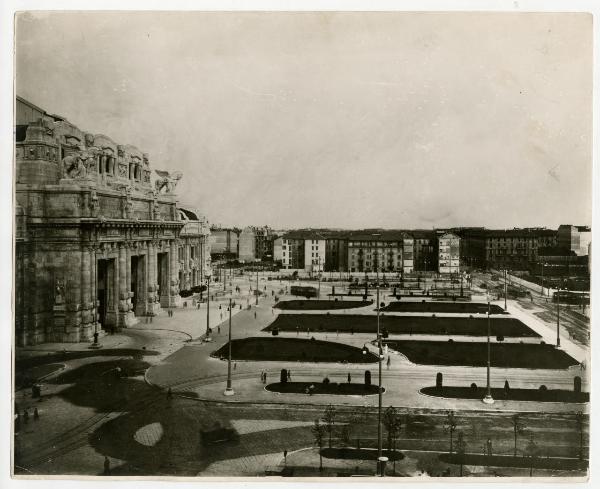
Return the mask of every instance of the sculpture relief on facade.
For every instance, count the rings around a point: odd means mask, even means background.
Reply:
[[[64,278],[60,277],[62,278],[56,278],[55,283],[54,304],[57,305],[62,305],[64,302],[65,297],[64,292]]]
[[[182,177],[183,173],[179,171],[175,171],[172,175],[169,172],[161,170],[155,170],[156,173],[160,178],[155,181],[155,189],[159,194],[164,188],[165,193],[169,194],[173,193],[176,186],[178,182]]]

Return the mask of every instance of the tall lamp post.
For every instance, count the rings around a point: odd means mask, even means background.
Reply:
[[[232,387],[231,371],[232,347],[231,331],[232,321],[231,322],[232,314],[232,300],[233,299],[229,298],[229,319],[228,324],[229,322],[228,345],[228,372],[226,388],[223,395],[229,396],[234,395],[234,391]]]
[[[557,307],[557,319],[556,344],[556,348],[560,348],[560,295],[561,287],[562,286],[558,285],[556,293],[555,292]]]
[[[384,475],[384,464],[387,459],[388,458],[382,457],[382,357],[383,355],[380,328],[380,295],[379,272],[379,254],[377,249],[376,254],[376,295],[377,305],[376,309],[377,315],[377,331],[378,353],[378,447],[377,451],[378,461],[378,473],[382,478]]]
[[[490,373],[491,366],[490,355],[490,336],[491,332],[490,321],[490,302],[488,297],[487,325],[487,391],[486,396],[481,400],[487,404],[491,404],[495,402],[491,394]]]
[[[259,292],[259,282],[258,267],[256,270],[256,288],[255,292],[256,296],[256,303],[255,301],[256,306],[258,306]]]
[[[210,283],[212,274],[210,269],[209,269],[206,274],[207,284],[207,306],[206,327],[206,335],[208,338],[210,331]]]
[[[320,254],[318,257],[318,265],[317,269],[318,279],[318,294],[317,299],[320,300],[320,280],[321,276],[320,259]]]
[[[504,269],[504,310],[507,311],[507,271],[508,270]]]

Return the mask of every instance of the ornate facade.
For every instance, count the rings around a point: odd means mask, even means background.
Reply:
[[[17,102],[16,180],[16,229],[15,310],[16,344],[24,345],[46,342],[72,342],[87,341],[101,329],[117,329],[134,324],[139,316],[159,314],[162,308],[176,305],[180,285],[178,240],[183,225],[173,191],[181,173],[171,177],[163,171],[153,187],[148,155],[129,145],[120,145],[105,135],[85,133],[64,119],[49,115],[18,97]]]

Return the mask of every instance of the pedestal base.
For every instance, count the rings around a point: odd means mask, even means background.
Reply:
[[[493,404],[494,402],[494,400],[491,395],[489,396],[486,395],[482,400],[483,403],[488,404]]]
[[[135,315],[133,311],[129,311],[125,313],[122,313],[120,324],[121,327],[127,327],[132,326],[138,323],[140,321],[139,320]]]
[[[223,394],[226,396],[231,396],[235,394],[233,388],[226,388]]]

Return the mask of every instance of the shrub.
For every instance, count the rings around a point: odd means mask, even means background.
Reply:
[[[453,343],[454,341],[451,337],[449,340],[448,338],[448,343]]]
[[[497,335],[496,340],[499,342],[503,342],[504,340],[504,336],[502,335]]]
[[[287,383],[287,370],[285,369],[281,369],[280,374],[280,382],[283,383]]]
[[[541,385],[539,388],[539,391],[542,392],[547,392],[548,389],[547,388],[545,385]]]
[[[438,372],[436,376],[436,388],[442,388],[443,384],[443,374],[440,372]]]
[[[477,389],[477,384],[475,383],[471,383],[470,387],[472,391],[476,391]]]
[[[371,384],[371,372],[368,370],[366,370],[364,376],[365,381],[364,379],[365,386],[370,386]]]
[[[327,377],[325,377],[322,382],[324,384],[328,384],[330,383],[330,379]]]

